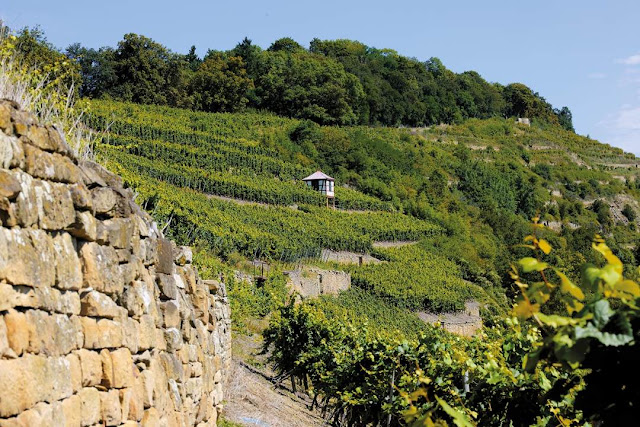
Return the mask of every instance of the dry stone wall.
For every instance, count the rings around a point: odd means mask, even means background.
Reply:
[[[304,267],[301,269],[293,270],[285,272],[288,278],[288,283],[291,290],[303,297],[317,297],[321,295],[337,295],[342,291],[348,290],[351,285],[351,274],[346,272],[335,270],[326,270],[314,267]]]
[[[215,425],[223,399],[222,380],[230,365],[230,316],[224,283],[213,281],[201,282],[193,265],[191,251],[164,238],[151,218],[134,203],[131,190],[125,189],[120,178],[93,162],[77,160],[56,128],[40,126],[30,114],[19,110],[16,104],[4,100],[0,102],[0,318],[0,426],[68,426],[117,425],[170,426]]]

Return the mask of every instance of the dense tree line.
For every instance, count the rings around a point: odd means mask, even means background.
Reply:
[[[309,119],[321,124],[351,125],[422,126],[443,123],[458,123],[469,118],[512,117],[529,117],[548,123],[558,124],[573,131],[571,112],[567,107],[555,109],[540,95],[521,83],[504,85],[486,82],[477,72],[469,71],[457,74],[446,68],[437,57],[424,62],[400,55],[395,50],[374,48],[352,40],[313,40],[308,50],[290,38],[278,39],[266,51],[246,38],[229,51],[209,51],[200,59],[193,46],[187,55],[174,53],[160,44],[142,35],[126,34],[116,47],[88,48],[75,43],[66,49],[66,55],[78,64],[82,75],[81,95],[92,98],[109,98],[140,103],[174,106],[214,112],[231,112],[251,108],[271,111],[285,116]]]

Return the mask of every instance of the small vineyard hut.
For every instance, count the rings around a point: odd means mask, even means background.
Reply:
[[[331,203],[335,209],[335,198],[334,187],[335,179],[327,175],[320,171],[317,171],[305,178],[303,180],[309,187],[323,194],[327,197],[327,207]]]

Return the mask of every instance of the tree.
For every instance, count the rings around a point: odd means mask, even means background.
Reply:
[[[125,35],[123,40],[119,42],[114,56],[117,82],[113,90],[115,97],[128,101],[146,104],[166,104],[178,106],[187,104],[183,90],[185,81],[183,73],[186,67],[185,61],[158,43],[146,37],[130,33]]]
[[[575,132],[572,122],[572,114],[568,107],[565,106],[560,109],[554,109],[554,112],[558,118],[559,124],[566,130],[573,132]]]
[[[78,42],[69,46],[66,50],[67,57],[79,65],[82,77],[82,82],[79,88],[79,95],[92,98],[96,98],[108,93],[113,88],[117,81],[115,69],[115,63],[114,50],[109,47],[103,47],[98,50],[83,47]]]
[[[195,109],[213,112],[231,112],[241,110],[248,102],[247,93],[253,86],[253,82],[248,78],[242,57],[233,57],[227,58],[219,54],[208,57],[202,64],[192,78],[189,85],[189,90],[193,99],[193,105]]]
[[[195,72],[199,67],[202,62],[202,60],[198,57],[196,53],[196,49],[195,45],[192,45],[187,55],[185,55],[185,59],[190,69]]]
[[[285,51],[291,53],[303,51],[306,50],[302,46],[290,37],[285,37],[277,40],[268,48],[268,51],[276,52],[279,51]]]

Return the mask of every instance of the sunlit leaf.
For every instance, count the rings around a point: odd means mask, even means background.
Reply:
[[[546,254],[548,254],[552,251],[552,247],[551,246],[546,240],[542,239],[540,239],[538,243],[539,248]]]
[[[523,272],[527,273],[535,271],[542,271],[549,267],[547,263],[538,261],[536,258],[530,257],[526,257],[519,260],[518,262]]]
[[[623,293],[628,294],[633,297],[640,297],[640,286],[633,281],[629,280],[623,280],[615,285],[614,288],[615,290]]]
[[[579,323],[581,319],[575,319],[568,317],[557,315],[547,315],[542,313],[538,313],[534,315],[538,319],[543,323],[552,327],[556,328],[560,326],[574,325]]]
[[[577,286],[572,283],[565,274],[556,270],[556,274],[560,277],[561,281],[560,290],[565,293],[572,295],[575,298],[581,301],[584,300],[584,294],[582,290]]]
[[[452,418],[455,425],[459,427],[473,427],[473,425],[465,414],[458,410],[452,407],[445,401],[436,396],[435,398],[445,412]]]

